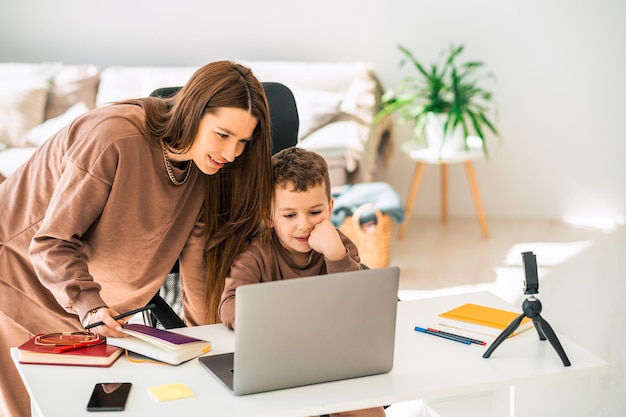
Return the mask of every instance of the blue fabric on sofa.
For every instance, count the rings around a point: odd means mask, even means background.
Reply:
[[[404,220],[404,211],[402,202],[398,194],[388,183],[382,182],[368,182],[351,185],[346,185],[332,189],[331,195],[334,199],[334,206],[331,221],[335,227],[340,227],[343,223],[346,216],[351,216],[362,204],[371,203],[384,214],[388,215],[397,223],[402,223]],[[367,220],[364,215],[363,221]]]

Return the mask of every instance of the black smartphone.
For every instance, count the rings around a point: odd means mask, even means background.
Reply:
[[[536,257],[534,253],[530,251],[526,252],[522,252],[522,258],[524,269],[525,274],[524,287],[524,294],[538,294],[539,283],[537,262]]]
[[[95,385],[87,406],[87,411],[120,411],[124,410],[131,386],[131,383],[126,382],[124,383],[99,383]]]

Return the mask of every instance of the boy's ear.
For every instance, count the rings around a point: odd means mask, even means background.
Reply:
[[[329,215],[332,215],[334,204],[334,198],[331,197],[329,201]]]

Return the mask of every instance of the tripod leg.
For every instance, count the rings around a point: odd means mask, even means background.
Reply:
[[[540,340],[546,340],[546,337],[542,328],[541,323],[537,317],[536,317],[534,318],[533,319],[533,323],[536,330],[538,334]]]
[[[537,315],[535,319],[539,322],[541,327],[547,338],[561,359],[564,366],[570,366],[571,364],[562,346],[559,341],[557,336],[548,322],[539,315]]]
[[[497,347],[517,329],[521,322],[524,317],[526,317],[525,314],[522,314],[519,316],[510,323],[496,339],[483,355],[483,358],[489,358],[491,354]]]

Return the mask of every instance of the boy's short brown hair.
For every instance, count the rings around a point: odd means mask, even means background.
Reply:
[[[290,184],[296,192],[305,192],[311,187],[324,184],[329,201],[331,196],[330,189],[330,181],[327,161],[319,154],[315,152],[294,146],[292,146],[277,153],[272,157],[273,179],[274,186],[279,185],[286,189]]]

